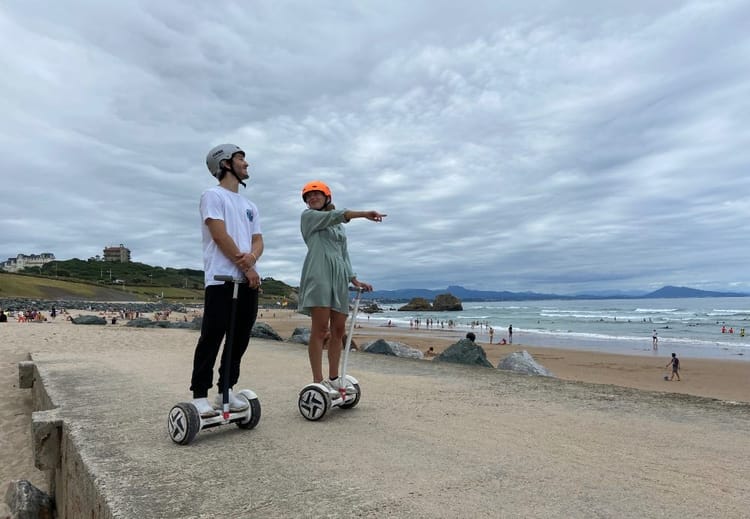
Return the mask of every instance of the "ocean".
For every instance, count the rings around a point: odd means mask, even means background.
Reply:
[[[750,360],[750,298],[729,298],[640,299],[574,300],[476,302],[463,302],[463,311],[443,312],[401,312],[396,310],[404,304],[379,304],[386,312],[369,315],[370,325],[385,325],[389,322],[399,328],[410,329],[410,321],[419,319],[423,330],[428,319],[433,319],[433,328],[449,330],[448,322],[452,320],[458,337],[470,330],[476,334],[478,342],[489,342],[488,325],[494,329],[494,343],[508,338],[508,326],[513,325],[513,343],[534,346],[544,346],[641,355],[652,354],[652,331],[656,330],[658,337],[658,355],[674,352],[680,356],[740,360]],[[360,313],[358,320],[368,319],[366,315]],[[746,332],[743,338],[740,330],[744,328]]]

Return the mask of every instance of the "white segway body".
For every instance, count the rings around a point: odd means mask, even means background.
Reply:
[[[219,411],[217,416],[204,418],[200,416],[196,407],[190,402],[177,403],[171,410],[168,417],[168,432],[171,439],[176,443],[183,445],[190,444],[201,430],[232,423],[243,429],[252,429],[259,423],[261,415],[261,408],[259,399],[253,391],[245,389],[236,394],[247,401],[248,406],[244,411],[230,412]]]
[[[346,395],[345,390],[335,394],[331,392],[329,388],[320,383],[312,383],[307,385],[300,391],[298,401],[298,407],[302,416],[308,420],[312,421],[316,421],[324,417],[328,410],[335,406],[344,409],[354,408],[359,402],[361,395],[361,389],[358,382],[353,376],[347,375],[346,378],[355,389],[355,393]]]

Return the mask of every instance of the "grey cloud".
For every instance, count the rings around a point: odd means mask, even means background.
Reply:
[[[260,208],[267,247],[262,272],[296,285],[305,248],[299,235],[300,186],[317,177],[332,185],[336,205],[390,213],[383,224],[355,221],[348,228],[355,270],[379,288],[457,284],[478,288],[572,292],[599,288],[646,289],[658,283],[750,290],[743,263],[749,250],[739,234],[748,218],[748,109],[747,37],[742,22],[750,13],[744,2],[631,2],[624,4],[542,1],[519,6],[494,2],[385,2],[374,5],[219,2],[215,3],[133,2],[110,4],[80,1],[63,4],[11,1],[0,6],[0,63],[13,80],[0,85],[2,180],[0,211],[5,256],[52,251],[60,258],[93,256],[109,243],[125,243],[139,262],[201,268],[197,203],[201,191],[213,183],[203,163],[207,149],[220,142],[236,142],[247,150],[253,176],[246,193]]]

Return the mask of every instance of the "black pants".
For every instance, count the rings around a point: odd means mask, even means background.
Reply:
[[[232,305],[233,283],[227,281],[222,285],[210,285],[206,287],[204,299],[204,312],[200,337],[195,351],[190,390],[192,390],[194,399],[206,397],[212,384],[214,366],[222,340],[229,333]],[[232,357],[229,364],[230,368],[229,388],[233,387],[239,379],[241,359],[247,348],[252,328],[256,320],[258,308],[258,290],[250,288],[246,282],[238,286],[237,309],[233,332]],[[222,354],[217,387],[221,393],[223,388],[227,349],[225,344]]]

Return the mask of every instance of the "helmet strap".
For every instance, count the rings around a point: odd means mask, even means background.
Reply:
[[[246,184],[245,183],[234,170],[233,163],[231,167],[232,168],[228,168],[222,164],[220,166],[222,173],[219,177],[219,180],[221,180],[226,172],[230,172],[238,181],[244,188],[246,188]]]

